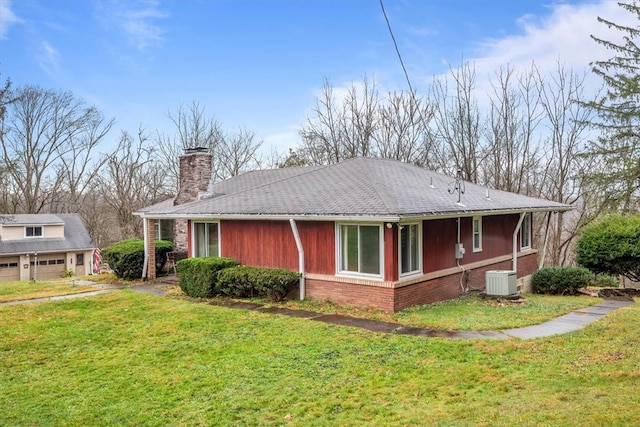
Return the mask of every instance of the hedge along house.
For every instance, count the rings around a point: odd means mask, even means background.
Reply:
[[[46,280],[59,278],[65,274],[86,275],[93,273],[93,262],[94,246],[80,216],[76,214],[1,214],[0,219],[0,281]]]
[[[532,213],[568,211],[571,206],[507,192],[492,190],[398,161],[368,158],[354,158],[337,164],[254,171],[209,185],[211,158],[205,151],[196,149],[181,158],[181,186],[188,186],[193,200],[178,204],[183,187],[177,197],[135,212],[144,219],[148,265],[155,265],[154,255],[155,223],[159,220],[177,220],[186,223],[186,249],[189,257],[216,256],[232,257],[244,265],[289,269],[301,272],[299,297],[378,308],[392,313],[410,306],[454,298],[472,288],[484,288],[486,270],[515,270],[521,286],[537,269],[537,250],[532,247]],[[153,279],[155,270],[147,267],[147,278]]]

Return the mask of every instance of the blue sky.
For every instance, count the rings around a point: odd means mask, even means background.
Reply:
[[[297,144],[297,131],[307,118],[325,77],[337,87],[361,81],[364,75],[375,79],[382,91],[407,88],[378,0],[0,0],[0,71],[2,80],[9,77],[15,86],[34,84],[43,88],[70,91],[117,121],[109,139],[117,140],[120,128],[135,133],[138,127],[174,134],[167,113],[195,100],[228,131],[243,126],[265,141],[264,148],[282,151]],[[602,34],[603,27],[595,21],[598,15],[620,20],[621,11],[612,0],[533,1],[527,0],[384,0],[384,4],[414,87],[424,93],[433,77],[445,73],[463,57],[476,63],[480,79],[490,75],[501,65],[525,66],[533,61],[543,67],[552,67],[558,59],[581,73],[597,55],[606,55],[588,38],[591,33]]]

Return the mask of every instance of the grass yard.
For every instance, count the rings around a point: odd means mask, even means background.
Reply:
[[[539,324],[578,309],[599,303],[603,299],[586,296],[557,296],[526,294],[523,302],[511,302],[505,299],[482,298],[478,295],[467,295],[463,297],[438,303],[409,308],[394,314],[372,309],[339,306],[326,302],[312,301],[288,301],[277,305],[292,308],[334,314],[339,314],[399,323],[410,326],[439,329],[468,330],[493,330],[514,328]]]
[[[382,334],[301,319],[226,308],[134,293],[126,290],[83,299],[0,307],[0,425],[66,426],[267,425],[457,425],[634,425],[640,417],[640,303],[617,311],[579,332],[537,340],[444,340]]]
[[[70,278],[53,281],[37,281],[33,282],[27,281],[3,282],[0,285],[0,302],[7,302],[19,300],[49,297],[53,296],[79,293],[91,291],[97,289],[95,287],[83,285],[75,285],[72,278]]]

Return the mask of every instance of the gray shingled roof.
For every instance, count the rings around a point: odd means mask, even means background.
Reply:
[[[31,238],[23,240],[14,240],[4,241],[0,239],[0,254],[20,254],[37,252],[41,253],[89,250],[94,248],[89,235],[84,225],[80,216],[76,214],[44,214],[40,215],[30,214],[7,215],[5,214],[1,216],[0,222],[9,225],[41,225],[64,224],[64,238]]]
[[[568,205],[491,189],[487,198],[487,188],[467,182],[459,205],[457,193],[449,194],[455,179],[423,168],[393,160],[366,158],[359,157],[332,165],[250,172],[215,184],[211,187],[211,195],[198,201],[176,206],[165,202],[140,210],[138,214],[149,217],[178,217],[289,216],[300,216],[393,218],[500,212],[529,211],[562,211],[572,209]]]

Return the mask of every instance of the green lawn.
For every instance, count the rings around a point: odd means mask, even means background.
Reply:
[[[519,302],[502,299],[483,298],[478,295],[470,295],[443,302],[409,308],[395,314],[387,313],[378,310],[339,306],[326,302],[310,301],[289,301],[277,305],[297,309],[375,319],[383,321],[395,322],[410,326],[440,329],[469,330],[493,330],[514,328],[539,324],[572,311],[601,302],[603,299],[586,296],[557,296],[525,294]]]
[[[38,281],[34,282],[28,281],[24,281],[4,282],[0,283],[0,302],[5,302],[28,299],[48,297],[59,295],[65,295],[91,291],[97,288],[84,285],[75,285],[70,277],[69,279],[62,279],[54,281]]]
[[[538,340],[444,340],[382,334],[306,320],[133,293],[126,290],[83,299],[0,307],[0,425],[68,426],[265,425],[604,425],[633,425],[640,417],[640,398],[636,390],[640,380],[640,304],[615,311],[582,331]]]

